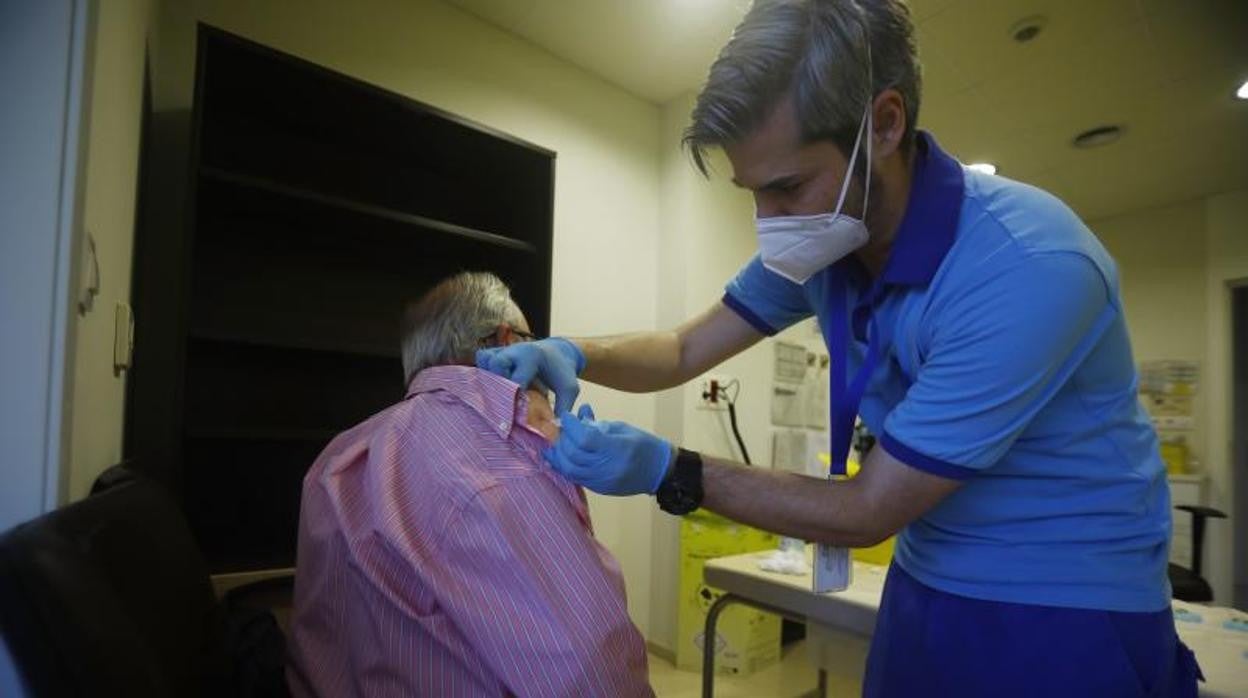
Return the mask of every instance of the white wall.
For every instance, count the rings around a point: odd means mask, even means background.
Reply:
[[[77,232],[81,223],[84,113],[89,99],[90,4],[84,0],[0,2],[0,80],[9,98],[0,109],[0,324],[4,329],[0,350],[0,442],[5,450],[0,462],[0,533],[57,505],[64,495],[68,425],[67,397],[72,387],[72,350],[75,338],[70,313]],[[0,696],[27,696],[4,639],[0,637]]]
[[[1167,359],[1197,361],[1204,365],[1208,312],[1206,306],[1207,248],[1205,204],[1200,200],[1129,213],[1094,222],[1091,226],[1118,263],[1123,301],[1136,362]],[[1208,391],[1200,390],[1194,406],[1196,426],[1189,443],[1193,455],[1203,462],[1206,450]]]
[[[70,364],[75,330],[70,320],[77,234],[81,221],[82,138],[89,66],[90,16],[88,3],[65,1],[0,3],[0,82],[10,97],[0,109],[0,319],[4,329],[0,352],[0,444],[5,445],[0,467],[0,531],[56,506],[64,496],[66,436],[69,417],[66,399],[74,378]]]
[[[94,65],[87,162],[84,228],[95,240],[100,274],[99,294],[90,313],[76,316],[79,349],[74,358],[73,421],[71,431],[69,499],[85,497],[98,473],[121,460],[125,377],[113,374],[114,313],[116,304],[130,302],[131,273],[146,40],[155,9],[154,0],[110,0],[99,3],[93,59]]]
[[[1230,283],[1248,281],[1248,189],[1210,196],[1205,202],[1207,225],[1207,255],[1208,265],[1206,310],[1208,323],[1205,366],[1210,379],[1205,381],[1208,409],[1207,470],[1211,479],[1210,505],[1227,512],[1231,520],[1211,522],[1208,527],[1207,576],[1220,603],[1230,603],[1232,598],[1234,534],[1248,535],[1244,520],[1248,512],[1234,510],[1234,466],[1231,446],[1232,428],[1244,429],[1244,425],[1231,426],[1232,403],[1229,389],[1231,378]],[[1240,472],[1240,477],[1248,477],[1248,473]]]
[[[1134,212],[1096,221],[1090,224],[1118,261],[1128,324],[1137,360],[1176,358],[1200,361],[1203,374],[1195,408],[1197,425],[1191,446],[1209,480],[1208,504],[1231,515],[1229,520],[1209,522],[1205,552],[1206,575],[1220,604],[1232,602],[1233,533],[1244,529],[1239,519],[1248,512],[1233,512],[1234,487],[1231,440],[1230,349],[1230,282],[1248,280],[1248,189],[1164,207]]]

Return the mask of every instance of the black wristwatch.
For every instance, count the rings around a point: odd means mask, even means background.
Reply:
[[[680,516],[691,513],[700,506],[703,498],[702,461],[700,453],[680,448],[674,464],[655,492],[657,501],[661,509],[670,514]]]

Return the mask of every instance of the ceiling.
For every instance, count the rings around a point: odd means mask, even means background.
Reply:
[[[1243,0],[911,0],[925,78],[919,125],[932,131],[943,146],[965,162],[986,161],[997,164],[1002,175],[1031,183],[1057,194],[1088,219],[1190,199],[1212,193],[1248,187],[1248,101],[1234,99],[1233,92],[1248,76],[1248,6]],[[699,87],[711,62],[749,5],[748,0],[448,0],[458,6],[608,80],[646,100],[660,105]],[[1097,149],[1077,150],[1069,144],[1075,133],[1102,124],[1124,124],[1126,131],[1120,142]],[[1043,32],[1029,44],[1014,43],[1008,30],[1016,21],[1037,14],[1048,19]]]

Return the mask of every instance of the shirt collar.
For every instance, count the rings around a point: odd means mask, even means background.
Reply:
[[[940,149],[932,135],[920,130],[916,135],[915,163],[907,208],[894,240],[893,248],[883,274],[883,282],[894,285],[926,285],[931,281],[955,240],[964,192],[963,172],[960,163]]]
[[[476,412],[503,438],[508,438],[516,419],[519,402],[520,386],[510,380],[471,366],[448,365],[429,367],[419,372],[410,382],[406,397],[437,391],[447,392]]]

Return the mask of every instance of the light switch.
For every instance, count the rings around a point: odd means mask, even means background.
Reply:
[[[119,376],[121,372],[130,368],[132,356],[134,336],[134,322],[131,307],[127,303],[118,302],[115,307],[115,320],[114,353],[113,362],[115,375]]]

